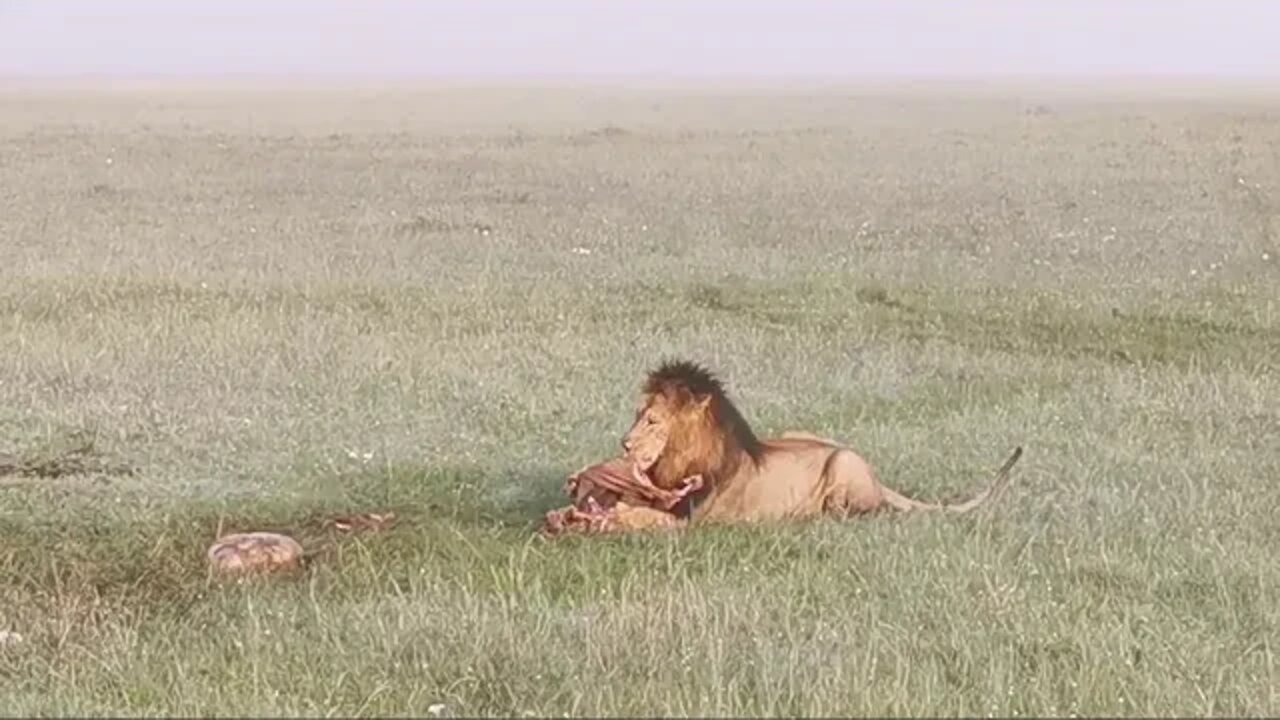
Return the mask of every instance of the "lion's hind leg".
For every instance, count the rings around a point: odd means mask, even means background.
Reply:
[[[832,453],[824,466],[823,475],[826,487],[826,496],[824,500],[824,511],[842,515],[867,513],[878,509],[885,503],[885,492],[869,463],[854,451],[842,448]]]

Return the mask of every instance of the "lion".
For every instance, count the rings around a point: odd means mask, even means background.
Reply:
[[[700,485],[671,510],[678,517],[690,523],[767,521],[827,515],[846,517],[888,508],[900,511],[935,510],[968,513],[1001,494],[1023,449],[1018,445],[987,487],[968,500],[953,504],[931,503],[907,497],[881,483],[870,464],[856,452],[835,441],[802,431],[789,431],[774,439],[759,439],[728,396],[718,378],[697,363],[673,359],[650,372],[644,384],[633,424],[620,442],[626,457],[658,487],[669,491],[687,486],[690,477],[700,478]]]

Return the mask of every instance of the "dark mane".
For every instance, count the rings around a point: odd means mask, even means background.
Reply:
[[[763,450],[762,445],[747,422],[729,398],[720,380],[710,371],[694,362],[685,360],[668,360],[649,373],[643,389],[645,394],[658,394],[683,389],[696,398],[711,396],[710,410],[713,420],[736,445],[738,449],[745,453],[754,461],[759,460]]]

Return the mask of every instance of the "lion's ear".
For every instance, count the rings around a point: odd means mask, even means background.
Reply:
[[[695,396],[694,399],[694,407],[700,412],[704,413],[708,411],[712,400],[712,395],[708,394],[707,395]]]

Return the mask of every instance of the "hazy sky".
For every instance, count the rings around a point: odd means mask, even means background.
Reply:
[[[407,0],[0,0],[0,74],[242,74],[247,73],[493,75],[832,75],[1113,74],[1280,75],[1280,0]]]

